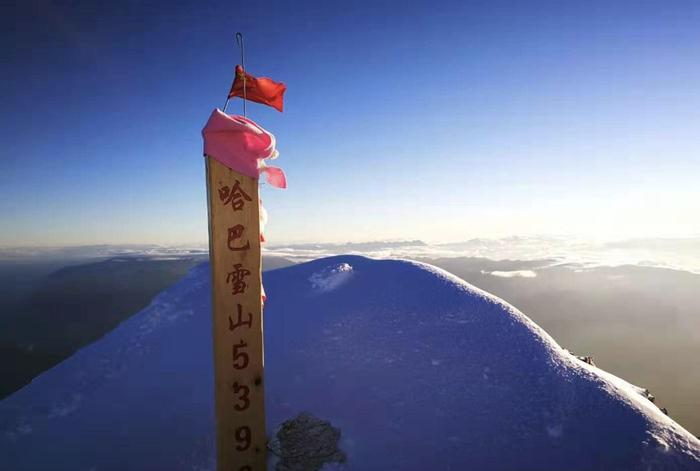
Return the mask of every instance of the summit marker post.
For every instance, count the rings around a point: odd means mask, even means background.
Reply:
[[[207,190],[208,196],[210,254],[212,285],[212,301],[215,380],[215,400],[217,431],[217,470],[222,471],[262,471],[266,469],[266,442],[263,380],[264,376],[260,227],[258,181],[233,170],[206,155]]]

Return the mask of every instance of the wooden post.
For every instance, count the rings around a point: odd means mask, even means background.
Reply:
[[[264,407],[263,338],[261,260],[258,181],[228,168],[209,156],[205,156],[206,162],[209,226],[209,241],[212,282],[213,337],[215,376],[215,400],[217,431],[217,471],[264,471],[266,467],[266,440]]]

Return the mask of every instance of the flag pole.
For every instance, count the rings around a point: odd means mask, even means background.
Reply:
[[[247,111],[246,106],[247,98],[245,68],[245,60],[244,43],[243,36],[241,32],[236,32],[236,40],[237,44],[240,48],[241,53],[240,56],[241,66],[244,72],[243,79],[243,116],[247,118]],[[228,96],[223,107],[223,112],[225,113],[227,109],[230,99]],[[234,79],[235,82],[235,76]]]
[[[247,118],[246,105],[247,100],[246,83],[245,55],[244,52],[244,42],[242,33],[238,32],[236,34],[236,39],[241,51],[241,66],[244,72],[243,79],[243,116]]]

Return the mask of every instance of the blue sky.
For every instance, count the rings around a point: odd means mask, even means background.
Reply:
[[[239,53],[233,36],[239,30],[245,33],[248,71],[287,83],[284,114],[252,103],[248,115],[277,136],[281,165],[288,174],[289,190],[262,189],[269,215],[268,238],[271,242],[364,240],[398,238],[444,241],[531,234],[568,234],[596,238],[700,235],[700,59],[700,2],[622,2],[311,2],[174,2],[166,8],[154,2],[103,3],[29,2],[9,8],[2,20],[2,156],[0,163],[0,246],[112,243],[202,243],[206,241],[206,208],[200,131],[212,109],[223,104]],[[241,113],[241,101],[233,101],[228,111]]]

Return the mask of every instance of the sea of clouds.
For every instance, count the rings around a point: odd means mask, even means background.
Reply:
[[[431,259],[465,257],[474,257],[498,260],[542,261],[545,266],[568,264],[581,268],[593,268],[601,266],[637,265],[682,270],[700,274],[700,237],[634,239],[610,241],[595,241],[563,236],[537,236],[486,239],[478,238],[460,242],[430,244],[419,240],[327,243],[268,244],[263,249],[264,255],[281,257],[294,262],[302,262],[332,255],[351,254],[363,255],[378,258],[394,258]],[[107,245],[33,248],[29,247],[9,248],[0,248],[0,261],[15,261],[33,259],[140,257],[158,258],[205,257],[209,249],[205,243],[176,246],[144,245]],[[513,275],[499,274],[495,276],[528,276],[527,272]]]

